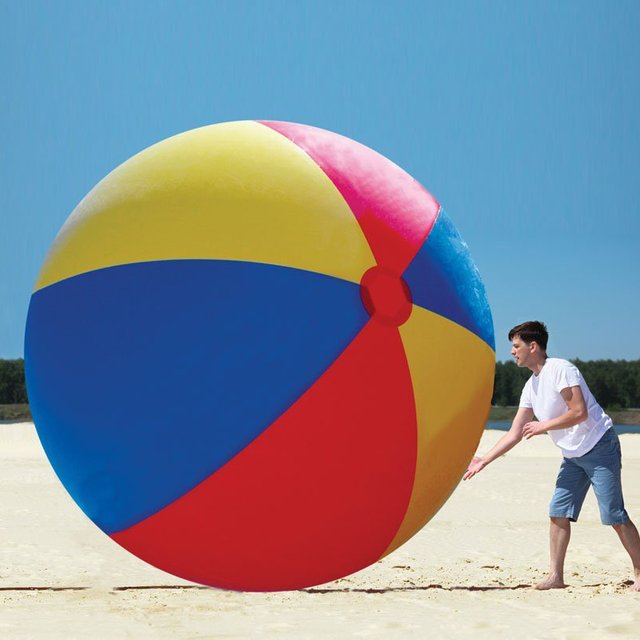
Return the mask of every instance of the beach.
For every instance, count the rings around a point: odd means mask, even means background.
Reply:
[[[235,593],[193,585],[147,565],[119,547],[88,520],[64,490],[47,461],[31,423],[0,425],[0,635],[3,639],[42,638],[348,638],[603,638],[636,638],[640,627],[640,594],[630,593],[631,564],[613,529],[600,525],[596,500],[590,491],[571,538],[566,567],[567,590],[539,592],[531,588],[546,572],[548,561],[547,507],[561,456],[546,435],[524,442],[470,481],[462,483],[428,525],[404,546],[371,567],[341,580],[300,591],[276,593]],[[623,453],[623,481],[627,510],[637,525],[640,521],[640,435],[620,435]],[[504,434],[497,431],[484,432],[479,451],[484,453]]]

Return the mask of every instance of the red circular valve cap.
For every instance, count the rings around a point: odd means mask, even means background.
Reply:
[[[412,307],[412,298],[410,289],[403,278],[389,269],[381,266],[376,266],[366,271],[361,281],[361,295],[364,307],[373,318],[383,324],[390,326],[399,326],[406,322],[411,315]]]

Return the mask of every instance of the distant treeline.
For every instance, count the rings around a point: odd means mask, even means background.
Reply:
[[[640,406],[640,360],[629,361],[623,360],[601,360],[589,361],[573,360],[574,364],[580,369],[597,400],[603,407],[614,410]],[[531,373],[528,369],[519,368],[512,362],[497,362],[492,404],[502,406],[514,406],[518,404],[522,387]],[[15,360],[0,360],[0,404],[19,404],[28,402],[25,383],[23,358]]]
[[[23,359],[9,360],[0,360],[0,404],[23,404],[28,402],[26,389]]]
[[[572,361],[578,368],[584,377],[591,391],[600,405],[611,410],[640,407],[640,360],[627,361],[623,360],[600,360],[584,361],[577,359]],[[529,369],[519,367],[513,362],[497,362],[492,404],[500,406],[516,406],[519,402],[521,391],[526,381],[531,374]]]

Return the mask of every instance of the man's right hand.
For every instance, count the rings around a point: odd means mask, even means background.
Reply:
[[[464,475],[463,476],[463,480],[467,480],[471,478],[484,468],[487,464],[482,457],[474,457],[468,467]]]

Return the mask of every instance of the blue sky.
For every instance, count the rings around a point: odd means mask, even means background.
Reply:
[[[497,337],[497,359],[509,359],[506,333],[513,324],[528,319],[544,319],[551,329],[550,354],[566,358],[640,358],[637,331],[640,303],[640,3],[622,0],[615,2],[462,2],[257,2],[19,2],[0,0],[0,61],[3,83],[0,101],[0,357],[22,357],[24,327],[31,289],[48,249],[61,225],[82,197],[113,168],[148,145],[185,130],[220,121],[257,118],[297,121],[339,132],[378,150],[408,171],[439,199],[467,242],[488,290]]]

